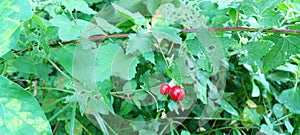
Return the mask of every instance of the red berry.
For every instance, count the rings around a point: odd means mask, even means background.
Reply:
[[[160,89],[160,93],[163,95],[169,94],[171,87],[170,88],[169,84],[163,83],[165,84],[161,84]]]
[[[184,88],[183,90],[180,86],[176,85],[172,87],[170,92],[170,96],[173,100],[177,102],[181,100],[185,97],[185,93]]]

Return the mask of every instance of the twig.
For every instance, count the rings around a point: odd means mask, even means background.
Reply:
[[[259,28],[241,27],[235,26],[237,27],[233,27],[215,28],[207,28],[208,31],[222,32],[229,31],[246,31],[255,32],[260,30]],[[138,34],[136,33],[127,33],[125,34],[118,34],[104,35],[100,35],[92,36],[88,37],[88,39],[93,40],[101,39],[114,38],[122,38],[127,37],[131,34]],[[299,34],[300,36],[300,30],[296,30],[282,29],[271,28],[267,29],[263,29],[262,32],[280,33],[289,34]],[[74,40],[62,42],[51,44],[49,45],[52,46],[57,46],[61,44],[63,45],[65,44],[76,43],[80,42],[79,38],[78,40]],[[194,28],[192,29],[184,29],[179,32],[181,33],[188,33],[197,32],[198,29]]]

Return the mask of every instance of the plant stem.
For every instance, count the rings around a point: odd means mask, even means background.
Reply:
[[[75,130],[74,132],[75,121],[76,113],[77,102],[74,102],[74,105],[72,111],[70,125],[70,132],[69,130],[70,135],[74,135]]]
[[[64,92],[72,94],[74,94],[74,92],[72,91],[67,90],[58,88],[46,87],[37,87],[37,89],[41,89],[52,90]]]
[[[222,32],[229,31],[243,31],[256,32],[260,30],[259,28],[241,27],[225,27],[221,28],[207,28],[208,31]],[[136,33],[126,33],[124,34],[118,34],[104,35],[100,35],[92,36],[88,37],[88,39],[93,40],[103,39],[112,38],[122,38],[127,37],[131,34],[138,34]],[[266,29],[263,29],[262,32],[278,33],[291,34],[299,34],[300,36],[300,30],[295,30],[283,29],[270,28]],[[76,40],[74,40],[62,42],[58,43],[50,44],[50,46],[56,46],[61,44],[65,44],[76,43],[80,42],[80,39]],[[198,29],[196,28],[192,28],[194,29],[184,29],[179,32],[181,33],[188,33],[197,32]]]

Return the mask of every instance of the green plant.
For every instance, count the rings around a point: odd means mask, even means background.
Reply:
[[[298,85],[300,73],[300,27],[299,23],[300,11],[300,2],[296,0],[226,0],[117,0],[47,0],[43,1],[1,0],[0,8],[0,134],[165,134],[284,134],[299,134],[300,120],[300,94]],[[161,94],[160,85],[166,82],[180,86],[185,90],[174,86],[171,90],[171,99]],[[184,92],[184,96],[173,96],[175,89]]]

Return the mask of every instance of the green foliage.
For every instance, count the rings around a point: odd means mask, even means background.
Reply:
[[[283,18],[281,17],[283,16],[279,13],[281,12],[277,12],[273,9],[281,2],[281,0],[265,1],[260,1],[246,0],[242,2],[241,9],[247,17],[255,17],[257,18],[257,22],[261,27],[268,28],[276,26],[274,27],[279,27],[279,19]]]
[[[0,37],[0,56],[2,56],[9,51],[12,47],[17,41],[20,35],[20,26],[22,25],[22,21],[29,19],[32,15],[31,7],[28,1],[24,2],[21,0],[15,0],[11,1],[1,1],[0,5],[1,5],[0,10],[1,14],[0,19],[1,28],[0,29],[1,32]]]
[[[46,135],[51,134],[51,129],[49,124],[42,109],[37,101],[30,93],[26,92],[23,88],[4,77],[0,75],[0,100],[1,104],[0,109],[1,113],[0,124],[0,129],[1,133],[8,134],[42,134]]]
[[[143,134],[276,134],[299,134],[300,121],[299,94],[300,67],[300,27],[299,23],[300,3],[296,0],[285,1],[281,0],[268,1],[260,0],[147,0],[65,0],[35,1],[5,0],[0,2],[0,75],[0,134]],[[168,96],[160,95],[159,88],[162,83],[181,86],[185,91],[185,98],[180,102],[175,102]]]

